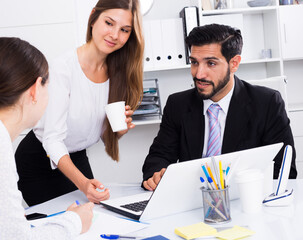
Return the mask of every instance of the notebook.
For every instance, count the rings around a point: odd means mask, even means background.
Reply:
[[[201,165],[206,163],[211,164],[211,158],[203,158],[169,165],[157,187],[153,192],[149,191],[139,194],[107,200],[100,202],[105,208],[133,219],[143,221],[148,220],[199,208],[203,207],[200,176],[203,176]],[[233,176],[235,176],[237,171],[253,168],[259,169],[265,174],[264,181],[265,191],[264,196],[273,192],[273,160],[283,145],[282,143],[278,143],[261,147],[224,154],[215,157],[216,163],[221,159],[224,170],[231,163],[230,177],[228,180],[230,200],[239,198],[237,187]],[[133,208],[132,204],[140,202],[142,209],[137,208]]]

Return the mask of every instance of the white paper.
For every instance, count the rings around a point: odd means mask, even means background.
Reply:
[[[124,235],[140,230],[149,226],[148,224],[145,224],[134,221],[121,218],[117,217],[107,214],[99,212],[94,211],[94,216],[92,225],[89,231],[77,237],[76,240],[100,240],[100,235],[103,234],[113,234]]]
[[[93,211],[94,215],[92,225],[89,230],[89,231],[85,233],[78,236],[75,240],[100,240],[100,234],[110,234],[127,235],[125,234],[131,235],[130,233],[140,230],[149,226],[148,224],[139,223],[139,222],[122,218],[117,217],[101,212]],[[39,219],[30,221],[31,224],[35,226],[39,226],[50,220],[50,218],[43,218]]]

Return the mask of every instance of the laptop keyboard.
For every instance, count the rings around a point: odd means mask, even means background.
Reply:
[[[139,212],[144,210],[149,200],[143,200],[145,201],[141,201],[133,203],[123,205],[119,206],[136,212]]]

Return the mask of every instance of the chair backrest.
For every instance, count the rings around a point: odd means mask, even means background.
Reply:
[[[288,115],[288,105],[287,92],[286,88],[287,80],[286,76],[275,76],[277,77],[272,77],[263,79],[253,80],[248,80],[246,81],[254,85],[258,85],[263,86],[274,89],[280,92],[281,95],[285,103],[285,108]]]

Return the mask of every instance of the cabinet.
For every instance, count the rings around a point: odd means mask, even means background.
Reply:
[[[284,60],[299,59],[303,59],[303,47],[299,45],[303,42],[303,29],[297,25],[301,21],[303,14],[303,5],[291,5],[287,6],[282,6],[280,9],[280,26],[281,30],[282,50],[282,55]]]
[[[203,11],[202,6],[198,4],[200,12],[200,25],[211,23],[227,24],[240,29],[242,33],[244,45],[243,46],[241,66],[236,74],[241,78],[247,80],[271,77],[279,75],[283,75],[282,63],[280,45],[279,26],[277,1],[272,6],[260,7],[249,7],[245,1],[239,0],[234,0],[233,8],[229,9],[213,10]],[[266,49],[270,49],[272,57],[270,58],[262,58],[262,51]]]
[[[242,19],[243,23],[242,30],[243,39],[244,43],[242,55],[242,62],[237,73],[238,76],[246,80],[264,78],[280,75],[286,75],[288,82],[287,88],[288,94],[288,107],[291,112],[303,111],[303,98],[300,90],[303,86],[300,76],[302,76],[303,48],[300,43],[303,41],[303,29],[294,27],[299,22],[303,19],[303,5],[294,5],[280,6],[277,0],[272,1],[272,5],[263,7],[248,7],[246,1],[238,0],[233,0],[233,8],[227,9],[203,11],[199,0],[198,5],[200,13],[200,25],[204,24],[204,22],[209,23],[208,19],[212,18],[215,16],[221,16],[224,22],[218,22],[227,24],[232,21],[229,19],[236,19],[234,22],[236,26],[239,22],[234,16],[237,15],[242,15]],[[272,58],[262,58],[262,49],[271,49]]]
[[[152,10],[143,20],[173,18],[178,18],[180,10],[185,6],[197,6],[199,10],[200,25],[216,22],[235,26],[241,29],[244,43],[241,64],[237,74],[241,78],[247,80],[259,79],[281,75],[286,75],[288,82],[287,86],[289,107],[290,111],[299,111],[303,110],[303,98],[300,90],[303,86],[303,82],[299,79],[303,72],[301,68],[303,61],[303,48],[300,44],[303,40],[303,30],[292,27],[303,18],[303,5],[296,5],[280,6],[278,0],[273,0],[271,6],[259,7],[249,7],[246,1],[240,0],[233,0],[233,8],[216,10],[202,10],[202,1],[198,0],[178,2],[168,1],[164,4],[170,4],[170,12],[165,15],[166,6],[162,5],[156,1]],[[192,82],[191,75],[185,73],[189,71],[190,65],[185,64],[176,66],[163,66],[152,69],[148,68],[145,72],[146,77],[155,77],[159,79],[159,85],[161,90],[163,81],[171,75],[177,78],[171,81],[178,82],[182,74],[183,78],[181,91],[192,87]],[[176,90],[171,88],[169,93],[166,88],[163,93],[162,105],[164,106],[168,95]],[[271,49],[271,58],[262,58],[262,49]]]

